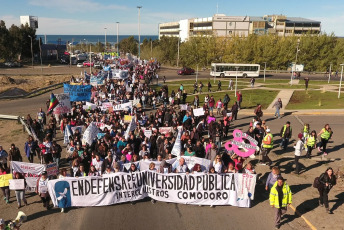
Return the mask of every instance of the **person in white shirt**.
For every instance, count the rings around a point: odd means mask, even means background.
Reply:
[[[92,160],[92,164],[99,173],[100,174],[101,174],[103,162],[100,158],[101,157],[97,154],[95,158]]]
[[[303,137],[303,134],[301,133],[299,133],[298,136],[299,139],[294,147],[295,149],[295,169],[294,173],[297,174],[301,173],[300,172],[300,169],[299,160],[301,156],[302,151],[304,147],[304,142],[302,141]]]
[[[216,173],[220,173],[222,172],[223,164],[221,158],[221,156],[220,155],[216,155],[215,160],[213,162],[213,166],[215,170]]]

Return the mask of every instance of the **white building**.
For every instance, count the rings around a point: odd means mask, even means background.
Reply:
[[[38,17],[34,16],[20,16],[20,23],[23,25],[28,24],[31,28],[36,29],[38,29]]]
[[[321,31],[321,22],[298,17],[288,17],[284,15],[266,15],[262,17],[244,16],[228,16],[221,14],[216,14],[212,17],[186,19],[174,22],[163,23],[159,24],[159,40],[162,36],[179,37],[183,41],[187,41],[189,37],[196,36],[212,35],[221,36],[241,36],[245,37],[251,34],[276,34],[279,36],[283,36],[298,35],[306,33],[319,34]]]

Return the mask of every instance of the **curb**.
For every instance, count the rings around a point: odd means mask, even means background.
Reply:
[[[317,230],[317,228],[312,224],[310,223],[312,222],[308,221],[308,219],[301,214],[296,209],[293,205],[288,206],[299,216],[301,217],[312,230]]]

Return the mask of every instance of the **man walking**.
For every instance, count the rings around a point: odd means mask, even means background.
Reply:
[[[288,120],[284,126],[283,126],[281,130],[280,135],[282,139],[281,144],[280,142],[280,146],[283,150],[287,150],[286,149],[288,145],[290,137],[291,139],[292,133],[292,126],[291,128],[290,123]]]
[[[221,91],[221,88],[222,84],[220,80],[219,79],[218,85],[218,89],[216,90]]]
[[[271,159],[268,156],[269,152],[272,150],[273,146],[273,135],[271,133],[270,128],[266,129],[266,134],[263,140],[263,144],[262,155],[261,164],[265,164],[267,162],[268,165],[271,165],[272,163]]]
[[[232,79],[230,79],[228,89],[233,90],[233,86],[234,84]]]
[[[193,86],[194,88],[193,94],[195,94],[197,92],[198,94],[198,90],[196,89],[198,89],[198,85],[196,81],[195,82]]]
[[[280,226],[281,216],[286,213],[287,209],[287,205],[288,207],[292,202],[292,194],[290,188],[287,184],[282,176],[278,176],[277,180],[271,189],[270,194],[270,204],[272,208],[275,208],[275,228],[279,230]]]
[[[277,100],[273,106],[273,109],[275,106],[276,110],[274,115],[275,117],[276,119],[276,117],[281,118],[280,115],[280,110],[282,107],[282,103],[281,98],[278,98],[278,102]]]

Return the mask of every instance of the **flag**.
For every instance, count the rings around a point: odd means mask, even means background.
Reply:
[[[59,102],[53,93],[51,93],[50,100],[50,104],[47,112],[49,113],[53,111],[53,110],[59,103]]]

